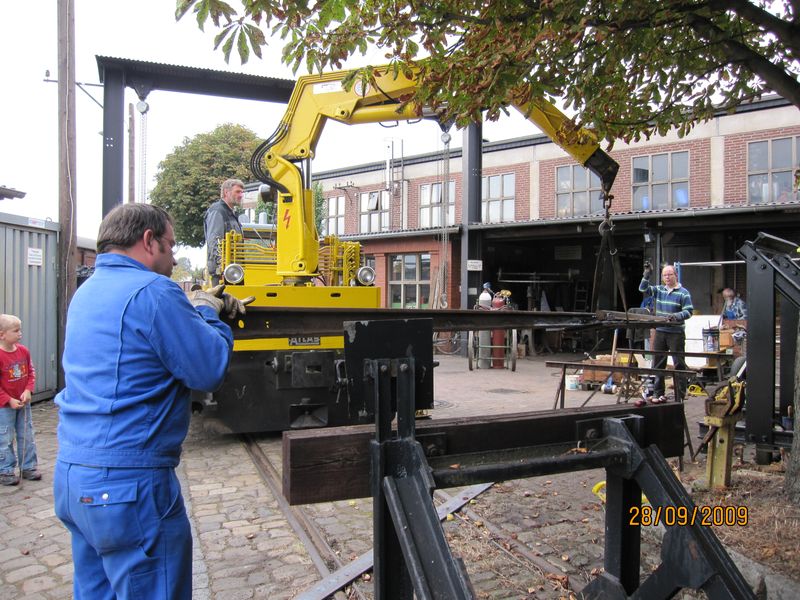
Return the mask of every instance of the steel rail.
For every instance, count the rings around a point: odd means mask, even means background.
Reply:
[[[346,322],[391,320],[432,319],[434,331],[460,331],[502,329],[536,329],[553,328],[576,329],[645,327],[664,322],[665,318],[606,311],[600,311],[596,314],[584,312],[489,310],[350,308],[268,307],[251,305],[247,307],[247,313],[231,322],[234,337],[239,340],[299,336],[343,336]]]
[[[289,505],[282,493],[281,485],[281,479],[276,469],[262,449],[250,434],[242,434],[241,439],[244,447],[254,464],[262,479],[270,490],[284,516],[292,529],[308,552],[315,567],[323,579],[332,574],[328,563],[323,555],[338,569],[342,568],[343,563],[328,544],[319,528],[313,521],[301,508]],[[361,600],[366,600],[365,596],[353,580],[350,585],[357,598]],[[334,597],[340,600],[348,600],[350,596],[338,591]]]
[[[461,518],[460,512],[469,518],[461,520],[473,528],[476,521],[481,521],[482,527],[492,534],[491,542],[504,551],[509,552],[519,560],[526,560],[543,575],[549,574],[566,577],[569,585],[569,590],[578,594],[576,576],[561,571],[554,565],[516,538],[511,536],[509,532],[500,525],[496,524],[489,520],[483,515],[464,505],[458,512],[454,513],[456,517]],[[440,500],[445,501],[449,498],[448,494],[440,490],[433,492]],[[552,549],[557,550],[552,545],[548,544]],[[507,545],[505,548],[501,541]]]

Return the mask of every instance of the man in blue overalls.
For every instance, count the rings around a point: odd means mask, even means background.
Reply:
[[[243,303],[217,289],[212,293],[194,291],[189,299],[170,277],[174,264],[174,232],[170,216],[161,208],[142,204],[124,204],[109,212],[99,228],[95,273],[76,291],[69,308],[63,358],[66,386],[55,399],[60,409],[58,432],[59,451],[54,476],[55,512],[71,533],[74,568],[74,598],[96,600],[137,598],[190,600],[192,552],[190,527],[175,471],[190,419],[190,388],[210,392],[221,386],[232,351],[233,339],[229,326],[221,321],[218,314],[244,312]]]

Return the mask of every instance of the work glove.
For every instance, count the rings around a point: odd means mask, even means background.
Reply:
[[[187,292],[187,298],[194,307],[207,306],[211,308],[219,315],[224,307],[224,301],[209,291],[209,292],[200,289]]]
[[[240,299],[224,292],[225,285],[222,284],[208,291],[213,293],[223,301],[223,306],[221,314],[231,320],[244,315],[246,312],[246,306],[255,300],[255,296],[250,296],[244,299]]]
[[[652,274],[653,269],[651,264],[648,260],[644,263],[643,278],[645,279],[649,279]]]
[[[224,292],[225,284],[221,284],[207,291],[199,290],[193,290],[186,295],[193,306],[208,306],[212,308],[220,315],[229,319],[233,319],[240,315],[244,315],[246,311],[245,306],[256,299],[252,296],[242,300]]]

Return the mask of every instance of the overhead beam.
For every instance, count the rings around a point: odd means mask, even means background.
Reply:
[[[149,62],[130,59],[96,56],[101,82],[105,82],[106,71],[119,71],[123,73],[127,86],[131,87],[139,93],[155,90],[197,94],[250,100],[276,102],[284,104],[288,103],[295,84],[294,80],[268,77],[200,68]]]

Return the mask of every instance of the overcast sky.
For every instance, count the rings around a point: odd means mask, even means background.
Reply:
[[[50,71],[50,79],[57,79],[57,27],[56,0],[41,2],[3,2],[0,9],[0,50],[3,91],[0,103],[0,184],[26,192],[25,199],[0,201],[0,212],[58,221],[57,84],[44,82],[46,69]],[[294,79],[292,70],[280,63],[280,39],[264,50],[264,60],[253,57],[247,65],[240,65],[234,56],[227,66],[220,51],[213,51],[213,25],[202,33],[191,14],[176,24],[173,0],[75,0],[75,45],[76,81],[86,83],[100,83],[95,55],[117,57]],[[187,137],[212,130],[221,123],[232,122],[247,126],[263,139],[272,133],[285,108],[276,104],[153,91],[147,99],[150,108],[147,118],[146,172],[150,189],[160,161]],[[376,125],[346,126],[329,122],[319,142],[313,167],[316,172],[382,159],[385,138],[402,138],[405,156],[442,150],[439,128],[431,121],[389,129]],[[77,235],[94,239],[101,219],[102,109],[79,88],[76,92],[77,164]],[[485,126],[483,137],[494,140],[533,134],[538,130],[517,115]],[[381,64],[381,51],[348,65]],[[102,88],[90,87],[86,89],[102,104]],[[452,148],[461,145],[461,134],[453,130]],[[126,103],[138,101],[134,92],[126,90]]]

